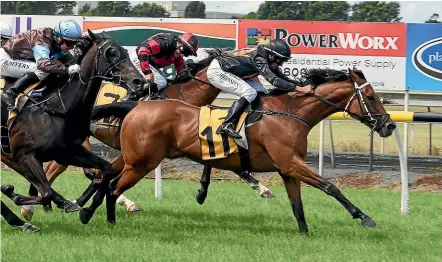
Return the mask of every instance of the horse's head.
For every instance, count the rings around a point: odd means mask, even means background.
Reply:
[[[119,85],[129,90],[131,89],[136,90],[142,88],[146,81],[130,60],[128,53],[119,43],[110,37],[104,34],[95,34],[88,29],[88,33],[91,40],[96,46],[98,55],[95,56],[96,70],[96,77],[101,78],[104,80],[112,81],[114,84]],[[88,63],[84,58],[83,63]]]
[[[357,70],[356,68],[350,69],[349,67],[348,72],[349,79],[353,82],[354,86],[353,94],[346,105],[346,109],[351,116],[359,120],[374,131],[375,131],[382,137],[389,137],[396,127],[395,123],[391,119],[389,114],[387,113],[378,96],[369,82],[365,78],[362,72]]]

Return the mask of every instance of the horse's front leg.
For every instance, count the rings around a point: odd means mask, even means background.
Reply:
[[[20,172],[19,173],[35,186],[41,195],[40,197],[32,196],[26,196],[15,194],[12,186],[8,186],[2,187],[2,192],[14,201],[18,205],[28,205],[47,204],[51,201],[57,204],[57,206],[64,208],[66,212],[73,212],[77,211],[81,209],[78,205],[66,199],[51,188],[50,184],[45,175],[41,162],[32,155],[22,155],[18,160],[25,159],[20,162]]]
[[[319,189],[327,194],[332,196],[341,203],[353,218],[359,218],[361,221],[361,225],[366,228],[371,228],[376,227],[376,223],[367,215],[364,213],[357,207],[348,200],[336,186],[319,175],[304,162],[303,157],[299,156],[293,149],[280,143],[275,143],[272,145],[265,146],[272,158],[278,166],[281,172],[285,176],[292,177],[307,184]],[[292,194],[287,187],[287,194]],[[302,229],[300,225],[300,230],[302,233]]]
[[[23,231],[28,232],[36,232],[40,230],[39,228],[33,225],[22,220],[11,211],[5,204],[1,200],[1,215],[6,221],[10,226],[15,227],[21,228]]]

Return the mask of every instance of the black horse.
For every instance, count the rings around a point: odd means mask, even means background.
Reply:
[[[111,81],[116,84],[125,86],[126,88],[141,89],[145,82],[143,77],[131,62],[126,50],[114,40],[105,34],[95,34],[88,30],[88,50],[81,61],[81,73],[67,80],[65,76],[50,76],[45,93],[41,99],[44,103],[25,105],[9,130],[9,138],[11,155],[7,156],[2,151],[2,161],[8,159],[17,164],[23,176],[37,188],[42,196],[27,196],[15,194],[13,186],[2,186],[2,192],[19,205],[47,205],[52,201],[67,212],[79,211],[81,207],[77,204],[66,199],[52,189],[44,173],[42,163],[53,160],[61,164],[90,168],[97,168],[103,171],[103,180],[109,180],[114,176],[111,164],[90,152],[81,145],[85,139],[89,135],[90,117],[95,100],[103,80]],[[1,125],[6,126],[8,114],[6,106],[2,104]]]

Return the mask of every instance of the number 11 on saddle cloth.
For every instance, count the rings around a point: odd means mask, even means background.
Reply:
[[[238,147],[233,138],[225,134],[217,134],[216,132],[223,122],[228,113],[228,109],[216,109],[205,106],[200,108],[199,121],[199,138],[201,147],[202,159],[207,160],[219,159],[228,157],[231,154],[238,152]],[[244,112],[239,119],[236,129],[238,133],[244,123],[247,116],[247,112]]]

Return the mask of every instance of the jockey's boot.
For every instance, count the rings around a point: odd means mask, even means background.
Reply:
[[[242,114],[246,108],[249,103],[243,96],[239,100],[234,102],[228,112],[227,116],[217,133],[225,133],[230,136],[237,139],[241,139],[243,137],[242,136],[238,134],[235,130],[239,120]]]
[[[18,94],[24,91],[27,87],[40,81],[36,74],[33,72],[29,72],[24,75],[20,78],[16,80],[16,81],[9,89],[4,92],[3,93],[1,98],[4,103],[8,105],[8,110],[14,110],[15,108],[15,100]]]

